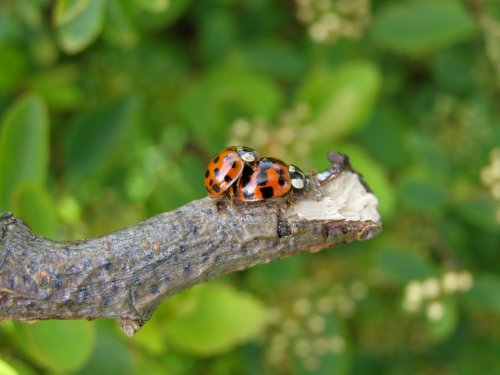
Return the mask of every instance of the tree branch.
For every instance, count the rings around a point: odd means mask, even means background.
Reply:
[[[381,230],[381,221],[376,209],[377,201],[359,175],[352,170],[347,157],[337,153],[329,153],[330,169],[311,177],[311,188],[304,195],[261,202],[246,203],[237,201],[230,205],[227,198],[216,200],[207,198],[192,202],[174,211],[160,214],[145,221],[99,238],[67,242],[54,242],[34,234],[24,222],[10,213],[0,214],[0,320],[29,321],[47,319],[80,319],[113,318],[118,320],[124,333],[131,336],[149,319],[156,306],[165,298],[192,286],[226,274],[293,255],[305,250],[313,252],[345,242],[370,239]]]

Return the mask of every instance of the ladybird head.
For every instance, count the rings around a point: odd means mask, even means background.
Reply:
[[[305,189],[306,189],[309,184],[309,179],[303,171],[301,170],[296,166],[292,164],[291,163],[288,167],[289,171],[291,184],[295,191],[296,190],[301,191]]]
[[[257,159],[257,155],[256,151],[251,148],[243,146],[237,146],[236,148],[236,152],[245,163],[250,164],[254,163]]]

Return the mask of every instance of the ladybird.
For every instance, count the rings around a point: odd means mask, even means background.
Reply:
[[[205,174],[204,183],[209,196],[214,198],[222,195],[232,185],[240,178],[245,167],[252,169],[257,160],[257,156],[256,151],[248,147],[238,146],[232,146],[222,150],[209,162]]]
[[[239,180],[234,186],[234,195],[236,199],[244,201],[257,201],[279,197],[287,193],[292,187],[288,167],[283,161],[269,157],[265,157],[258,160],[258,162],[253,168],[246,166]]]

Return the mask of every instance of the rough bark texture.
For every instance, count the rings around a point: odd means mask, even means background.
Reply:
[[[332,166],[320,174],[313,174],[309,191],[292,199],[279,199],[262,202],[245,203],[236,201],[231,206],[227,198],[216,200],[207,198],[192,202],[174,211],[160,214],[145,221],[99,238],[67,242],[54,242],[34,234],[22,220],[8,213],[0,214],[0,320],[31,321],[45,319],[91,319],[107,317],[117,319],[124,333],[131,336],[149,319],[155,307],[166,297],[199,283],[233,272],[293,255],[303,251],[316,251],[342,243],[372,238],[381,230],[381,223],[376,208],[377,201],[359,175],[353,172],[346,156],[333,152],[328,156]]]

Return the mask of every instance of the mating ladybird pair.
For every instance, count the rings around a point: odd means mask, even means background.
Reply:
[[[232,198],[244,201],[257,201],[279,197],[287,194],[290,190],[301,191],[308,186],[308,178],[297,166],[289,165],[278,159],[268,157],[258,158],[257,153],[252,148],[237,146],[232,146],[222,150],[208,163],[204,181],[209,196],[215,198],[220,196],[227,191]]]

